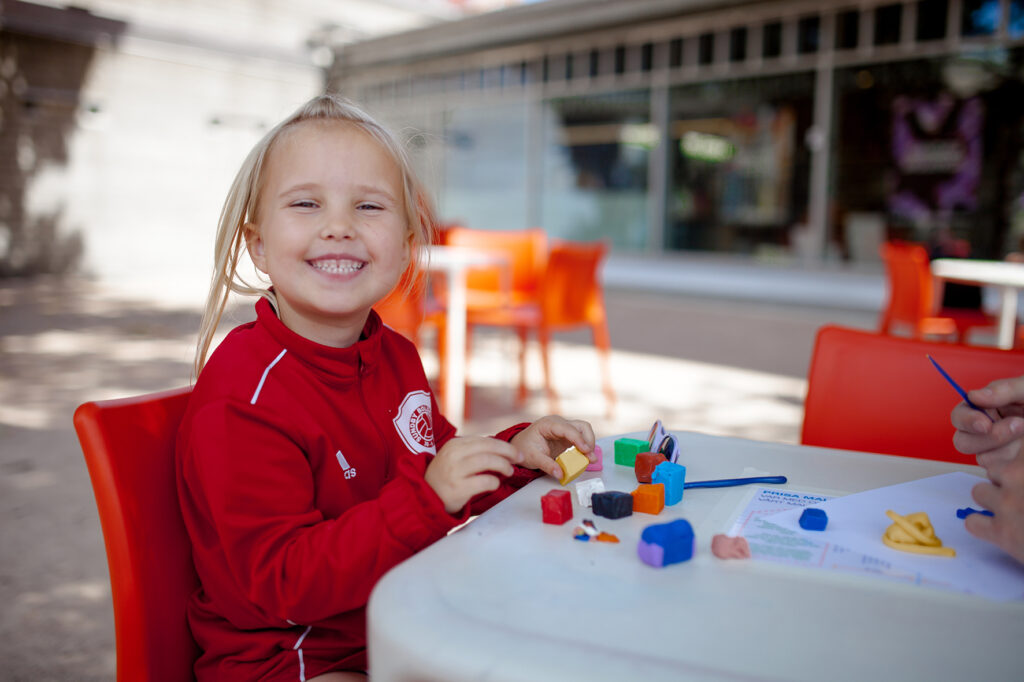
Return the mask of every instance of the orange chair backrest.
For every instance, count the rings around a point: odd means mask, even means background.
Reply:
[[[85,456],[97,504],[106,547],[112,590],[116,633],[117,677],[120,682],[194,680],[193,665],[200,653],[186,622],[186,602],[199,585],[191,555],[191,545],[182,519],[177,494],[174,457],[176,433],[188,401],[190,388],[179,389],[124,399],[84,403],[74,413],[74,424]]]
[[[574,242],[558,242],[551,247],[543,280],[541,304],[542,316],[546,324],[552,328],[590,324],[604,320],[606,314],[599,270],[608,250],[607,245],[601,242],[586,243]]]
[[[373,306],[385,324],[414,342],[417,341],[418,333],[425,317],[426,279],[422,272],[410,269],[406,271],[398,284],[390,294]]]
[[[452,225],[444,232],[445,245],[492,250],[503,254],[508,260],[510,272],[509,292],[512,304],[536,302],[547,259],[547,234],[542,228],[531,228],[523,230],[484,230]],[[474,299],[484,298],[488,295],[506,293],[499,268],[489,267],[469,271],[466,281],[469,305],[474,306]],[[485,294],[482,298],[474,294]]]
[[[919,244],[895,242],[881,244],[880,255],[886,270],[888,289],[888,301],[882,316],[881,330],[886,331],[893,322],[915,325],[919,320],[934,315],[936,296],[934,280],[931,274],[928,254],[925,248]]]
[[[929,354],[966,390],[982,387],[995,379],[1024,374],[1024,352],[912,339],[828,325],[818,331],[809,371],[801,440],[802,444],[973,464],[975,458],[958,453],[952,445],[953,428],[950,422],[950,411],[962,399],[926,359]]]

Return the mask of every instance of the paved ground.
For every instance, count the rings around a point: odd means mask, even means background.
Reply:
[[[71,424],[72,410],[81,402],[163,389],[187,383],[194,336],[200,318],[196,310],[117,300],[82,282],[0,283],[0,527],[0,659],[0,678],[11,680],[111,680],[114,674],[113,622],[104,549],[88,477]],[[583,335],[564,335],[554,350],[555,382],[563,396],[560,412],[592,420],[599,436],[645,429],[658,417],[670,427],[784,442],[798,441],[806,371],[816,329],[829,321],[867,329],[875,325],[875,313],[696,298],[680,295],[609,292],[608,301],[613,346],[612,373],[619,399],[610,417],[600,393],[597,357]],[[503,334],[485,334],[476,341],[469,371],[475,386],[467,432],[484,432],[549,411],[539,389],[522,409],[513,404],[515,340]],[[539,360],[531,353],[530,384],[539,386]],[[427,339],[424,355],[428,371],[437,364]]]

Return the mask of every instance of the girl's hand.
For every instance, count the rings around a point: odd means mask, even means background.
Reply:
[[[454,515],[462,509],[470,499],[478,494],[495,490],[501,484],[498,475],[511,476],[514,472],[513,464],[524,462],[523,454],[511,443],[488,437],[457,437],[450,440],[442,447],[425,471],[424,478],[441,499],[447,512]]]
[[[555,414],[540,418],[511,439],[511,444],[524,454],[523,466],[544,471],[557,479],[562,478],[562,471],[555,458],[570,446],[575,446],[592,461],[595,461],[594,449],[595,437],[591,424],[582,420],[567,420]]]
[[[996,418],[994,423],[962,402],[951,411],[951,422],[957,430],[953,438],[954,447],[962,453],[979,455],[979,463],[983,466],[980,455],[991,455],[989,459],[995,458],[1010,459],[1024,455],[1024,377],[995,380],[984,388],[970,391],[968,395],[972,401]]]

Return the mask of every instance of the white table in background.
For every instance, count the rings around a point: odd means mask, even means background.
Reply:
[[[542,524],[539,498],[559,484],[547,477],[536,480],[465,527],[388,572],[373,591],[368,610],[370,671],[375,682],[422,681],[643,680],[647,682],[685,680],[1019,680],[1024,678],[1024,602],[1006,603],[871,577],[757,561],[721,561],[710,555],[712,535],[727,531],[751,492],[749,486],[685,491],[683,501],[655,517],[641,513],[613,521],[582,512],[574,498],[574,519],[562,526]],[[978,467],[898,457],[727,438],[679,432],[687,481],[741,476],[747,467],[790,477],[785,489],[839,496],[958,470],[983,475]],[[635,547],[643,526],[686,517],[694,527],[698,546],[693,560],[658,570],[642,564]],[[632,491],[637,484],[632,469],[613,464],[612,438],[600,439],[605,455],[604,472],[583,474],[602,477],[608,490]],[[575,541],[571,529],[584,518],[592,518],[600,529],[618,535],[620,544]]]
[[[428,271],[444,273],[447,286],[446,317],[447,330],[445,348],[438,350],[446,356],[445,371],[445,393],[441,409],[447,419],[458,428],[464,423],[465,411],[467,307],[466,275],[470,270],[483,267],[499,267],[507,270],[508,264],[507,258],[496,252],[465,247],[431,245],[424,263]]]
[[[1024,289],[1024,264],[1011,262],[948,258],[941,258],[931,261],[931,269],[934,276],[943,280],[997,287],[1001,292],[997,339],[998,346],[1005,349],[1014,348],[1018,307],[1018,289]]]

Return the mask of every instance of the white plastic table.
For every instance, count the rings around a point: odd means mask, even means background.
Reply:
[[[1014,347],[1018,306],[1018,290],[1024,289],[1024,264],[1011,262],[947,258],[941,258],[931,261],[931,269],[934,276],[944,280],[997,287],[1001,293],[1001,298],[997,337],[998,346],[1006,350]]]
[[[542,524],[539,497],[559,484],[549,477],[536,480],[465,527],[388,572],[373,592],[368,609],[370,673],[375,681],[484,680],[491,682],[539,680],[965,680],[1024,680],[1024,602],[1008,603],[862,576],[756,561],[722,561],[710,555],[710,537],[727,530],[749,496],[749,487],[686,490],[683,501],[655,516],[637,513],[618,521],[596,517],[573,500],[574,519],[562,526]],[[751,475],[749,469],[789,476],[788,489],[833,494],[856,492],[958,470],[983,475],[978,467],[679,432],[687,481]],[[693,560],[656,570],[637,558],[636,545],[643,526],[686,517],[694,527],[698,545]],[[612,438],[600,439],[605,455],[605,471],[585,473],[584,477],[602,476],[608,490],[632,491],[637,485],[632,469],[613,464]],[[575,541],[572,529],[584,518],[592,518],[599,529],[618,535],[620,544]]]
[[[503,278],[509,277],[506,271],[508,267],[507,258],[493,251],[464,247],[432,245],[428,249],[424,264],[429,271],[444,273],[447,285],[446,322],[447,331],[445,348],[439,350],[446,358],[445,392],[441,408],[446,418],[457,427],[461,427],[465,416],[465,410],[467,307],[466,276],[469,270],[487,266],[503,268]]]

